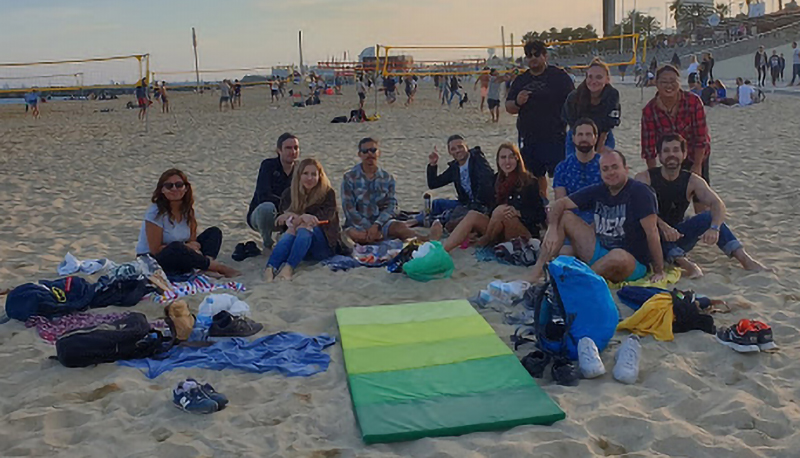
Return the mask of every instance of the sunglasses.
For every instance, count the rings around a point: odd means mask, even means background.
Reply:
[[[174,188],[179,190],[184,188],[185,187],[189,185],[183,182],[176,182],[174,183],[168,182],[163,184],[163,188],[167,190],[171,190]]]
[[[543,52],[541,51],[537,51],[530,55],[526,55],[527,58],[534,58],[532,57],[538,58],[542,56]]]
[[[379,149],[374,147],[372,148],[361,149],[360,152],[363,154],[373,154],[373,155],[377,154],[378,150]]]

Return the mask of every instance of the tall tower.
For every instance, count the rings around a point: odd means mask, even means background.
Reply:
[[[611,35],[613,29],[615,24],[616,11],[615,4],[615,0],[603,0],[603,33],[605,37]]]

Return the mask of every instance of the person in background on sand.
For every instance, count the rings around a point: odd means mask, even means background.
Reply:
[[[773,50],[769,62],[770,74],[773,87],[775,87],[780,77],[781,66],[781,62],[780,57],[777,53],[777,50]]]
[[[167,91],[166,82],[162,80],[159,90],[162,108],[162,113],[169,113],[169,101]]]
[[[246,221],[250,228],[259,232],[265,249],[271,249],[274,243],[272,234],[275,230],[282,195],[290,186],[295,164],[300,155],[299,139],[289,132],[281,134],[277,141],[276,150],[276,156],[262,161],[259,170],[255,191],[248,210]]]
[[[635,179],[650,186],[655,192],[657,198],[659,212],[657,224],[661,235],[662,250],[667,262],[676,264],[688,273],[689,278],[698,278],[703,276],[702,270],[687,257],[688,252],[701,240],[708,245],[716,244],[727,256],[737,259],[745,270],[763,271],[768,269],[749,255],[739,241],[725,223],[726,208],[724,203],[702,178],[680,168],[686,156],[687,144],[685,139],[677,134],[666,134],[657,145],[659,162],[663,165],[637,174]],[[686,210],[694,198],[711,209],[685,220]]]
[[[656,76],[656,85],[658,90],[653,98],[642,110],[641,131],[641,156],[646,161],[648,169],[657,167],[657,144],[664,135],[678,131],[685,136],[688,144],[688,155],[683,165],[684,168],[701,176],[710,184],[709,173],[710,139],[704,106],[700,98],[689,92],[683,91],[680,87],[679,71],[670,65],[665,65],[658,70]],[[703,212],[705,208],[696,207]]]
[[[233,94],[233,98],[232,102],[236,103],[240,108],[241,106],[241,91],[242,87],[241,84],[237,78],[234,82],[233,89],[234,89]]]
[[[562,119],[561,114],[565,101],[574,88],[572,80],[564,70],[547,64],[548,50],[543,42],[538,40],[525,43],[524,52],[528,67],[527,71],[516,78],[507,94],[505,105],[506,111],[511,114],[518,114],[517,126],[520,149],[527,168],[538,180],[542,197],[546,197],[548,185],[547,174],[552,177],[556,167],[565,157],[566,122]]]
[[[460,83],[460,79],[455,75],[451,75],[449,82],[449,97],[447,101],[449,107],[451,104],[454,96],[458,94],[459,101],[460,106],[463,101],[463,95],[461,91],[462,87]]]
[[[25,103],[26,115],[30,107],[32,117],[37,120],[40,116],[39,105],[39,100],[40,96],[38,92],[36,87],[34,87],[29,92],[25,94],[24,99]]]
[[[728,106],[735,106],[738,102],[737,98],[732,98],[728,97],[727,90],[724,84],[721,80],[716,80],[712,83],[712,87],[716,90],[716,97],[717,103]]]
[[[384,77],[383,82],[385,96],[388,104],[390,105],[394,103],[397,99],[396,88],[397,83],[393,76]]]
[[[757,83],[758,87],[764,87],[766,79],[767,74],[768,62],[769,58],[765,51],[764,46],[759,46],[758,50],[755,55],[754,60],[754,65],[757,71]]]
[[[475,90],[480,82],[481,87],[480,92],[481,96],[480,107],[481,112],[485,111],[484,110],[484,104],[487,98],[489,89],[490,77],[490,71],[489,67],[484,67],[482,73],[476,80],[473,86],[473,90]]]
[[[135,95],[139,109],[138,118],[140,121],[145,119],[147,109],[151,103],[148,96],[148,86],[146,78],[142,78],[139,84],[135,87]]]
[[[505,75],[500,75],[497,69],[491,69],[489,77],[489,82],[487,94],[487,100],[488,106],[491,116],[491,120],[495,123],[499,122],[499,117],[501,101],[500,90],[507,78]]]
[[[266,280],[271,282],[276,276],[280,279],[289,280],[301,262],[307,259],[321,261],[334,255],[340,244],[340,229],[335,192],[320,162],[312,158],[308,158],[301,161],[295,168],[291,185],[283,193],[280,204],[281,215],[276,219],[276,225],[287,229],[276,244],[268,261],[264,275]]]
[[[219,106],[219,111],[222,112],[223,110],[223,105],[227,106],[230,102],[230,97],[231,93],[230,86],[228,83],[228,80],[225,79],[219,83],[218,87],[220,91]]]
[[[616,145],[612,129],[620,125],[621,111],[619,92],[610,83],[610,69],[602,60],[595,58],[590,64],[586,72],[586,78],[576,89],[569,94],[562,110],[562,117],[569,127],[565,141],[566,151],[566,157],[574,156],[576,151],[573,139],[574,127],[578,120],[584,118],[590,118],[598,130],[596,149],[602,151],[606,149],[614,149]]]
[[[792,42],[792,60],[793,64],[792,73],[792,77],[791,81],[788,86],[793,86],[795,82],[795,78],[800,77],[800,48],[798,48],[797,42]]]
[[[704,55],[704,59],[707,63],[709,78],[709,80],[714,80],[714,76],[713,71],[715,64],[715,60],[711,52],[706,52]]]
[[[271,97],[271,98],[270,102],[273,103],[279,101],[280,96],[279,89],[279,84],[277,80],[277,78],[273,78],[270,83]]]
[[[738,89],[737,87],[737,96],[739,105],[743,107],[748,106],[754,104],[756,99],[757,95],[756,89],[752,86],[750,80],[744,80],[743,82],[741,76],[737,80]]]
[[[226,277],[239,276],[239,272],[216,261],[222,242],[222,231],[216,227],[210,227],[198,235],[192,187],[186,175],[178,169],[169,169],[161,175],[151,198],[151,203],[146,212],[142,223],[136,248],[137,256],[149,254],[157,261],[167,275],[180,275],[190,273],[195,270],[215,272]]]
[[[439,176],[438,171],[439,154],[436,148],[428,155],[429,162],[427,168],[427,184],[429,189],[438,189],[452,183],[455,188],[458,200],[443,199],[435,199],[432,203],[431,215],[440,215],[450,210],[450,218],[442,222],[451,231],[459,221],[471,210],[486,214],[494,207],[494,194],[495,174],[480,148],[476,147],[470,150],[463,136],[456,134],[449,137],[447,141],[447,149],[454,160],[448,163],[443,173]],[[424,215],[420,214],[417,220],[417,224],[422,224]]]
[[[601,154],[600,163],[603,184],[590,186],[566,197],[559,199],[551,206],[547,233],[544,237],[538,259],[531,272],[530,281],[535,284],[542,278],[544,264],[560,253],[565,237],[569,238],[577,258],[585,262],[599,275],[612,282],[633,281],[646,277],[648,271],[647,266],[652,263],[653,274],[650,280],[655,283],[665,278],[663,257],[657,224],[658,220],[656,198],[652,190],[642,183],[628,179],[628,168],[624,157],[618,150]],[[566,210],[590,210],[594,212],[594,225],[589,225],[574,213]]]
[[[783,53],[780,53],[780,72],[779,79],[782,83],[785,79],[785,74],[786,60]]]
[[[408,106],[413,103],[414,99],[417,89],[417,82],[412,75],[406,75],[404,78],[404,85],[405,93],[407,97],[407,101],[405,102],[405,106]]]
[[[445,250],[449,252],[462,245],[474,232],[481,236],[474,242],[478,246],[487,246],[521,237],[526,241],[532,238],[539,238],[540,232],[545,227],[546,215],[537,180],[527,171],[519,149],[513,143],[507,142],[500,145],[496,155],[497,174],[494,200],[496,204],[490,216],[476,211],[470,211],[450,234],[444,245]]]
[[[342,185],[342,205],[345,218],[344,230],[347,236],[360,245],[371,244],[390,239],[405,239],[417,238],[424,241],[440,239],[443,230],[442,225],[437,221],[431,228],[430,237],[418,234],[407,225],[395,219],[398,204],[395,193],[395,180],[392,175],[379,167],[380,150],[378,141],[367,136],[358,142],[358,155],[362,162],[343,175]]]
[[[363,110],[367,91],[367,88],[364,82],[363,75],[357,79],[356,88],[359,100],[359,110]]]
[[[699,68],[700,66],[695,55],[690,55],[690,61],[689,65],[687,69],[687,74],[688,82],[691,83],[695,81],[699,80]]]

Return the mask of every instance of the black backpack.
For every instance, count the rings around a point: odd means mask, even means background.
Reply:
[[[134,312],[114,322],[76,330],[67,333],[57,339],[56,344],[57,360],[66,367],[83,367],[122,360],[147,358],[169,350],[174,344],[174,338],[166,337],[159,331],[152,329],[144,314]]]

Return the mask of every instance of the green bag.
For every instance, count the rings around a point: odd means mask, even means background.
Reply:
[[[431,241],[432,246],[429,252],[424,257],[412,259],[403,265],[403,269],[404,273],[414,280],[424,282],[439,279],[449,278],[452,274],[454,270],[454,264],[452,258],[443,247],[440,242]]]

